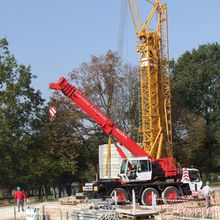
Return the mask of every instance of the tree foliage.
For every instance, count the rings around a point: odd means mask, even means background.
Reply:
[[[32,128],[32,125],[36,123],[39,119],[43,102],[39,91],[34,90],[31,85],[31,79],[34,77],[30,70],[30,66],[25,66],[21,64],[18,64],[14,56],[8,51],[8,43],[6,39],[2,39],[0,42],[0,125],[0,158],[0,182],[3,187],[12,187],[20,182],[27,183],[28,161],[29,142],[31,139],[31,135],[35,132]]]
[[[3,38],[0,42],[0,177],[0,187],[10,190],[18,184],[30,189],[38,189],[40,194],[42,187],[47,191],[51,187],[57,187],[61,190],[65,187],[70,194],[72,182],[84,182],[88,180],[93,180],[98,172],[98,146],[108,142],[107,137],[96,123],[72,102],[62,95],[54,94],[51,98],[50,102],[45,105],[40,93],[31,86],[31,81],[35,77],[31,72],[31,67],[19,64],[8,48],[8,42]],[[180,164],[188,167],[192,165],[197,167],[205,173],[214,172],[219,172],[220,164],[219,158],[220,154],[220,44],[214,43],[201,46],[197,49],[184,53],[177,61],[172,63],[172,87],[174,150],[175,156]],[[138,128],[140,120],[139,101],[139,76],[138,69],[129,65],[124,65],[116,52],[108,51],[105,55],[99,56],[93,55],[88,63],[84,63],[69,74],[69,81],[82,91],[85,95],[89,99],[122,129],[138,142]],[[50,105],[55,105],[57,109],[57,114],[54,121],[49,120],[48,110]]]
[[[214,172],[218,170],[220,166],[218,158],[220,154],[220,144],[219,140],[220,128],[220,51],[220,45],[217,43],[211,43],[213,44],[201,45],[198,49],[194,49],[190,52],[188,51],[181,56],[174,65],[173,74],[173,91],[174,97],[177,101],[174,111],[175,121],[174,128],[176,132],[176,137],[182,140],[182,145],[180,142],[176,147],[180,157],[182,150],[186,151],[185,158],[188,163],[192,163],[207,173],[211,171]],[[190,155],[190,151],[194,151],[194,153]]]
[[[32,75],[30,66],[19,65],[13,55],[9,52],[7,39],[1,40],[0,87],[0,109],[1,119],[0,137],[1,165],[0,169],[1,187],[5,187],[10,190],[18,184],[30,189],[38,189],[40,195],[42,187],[47,191],[50,186],[62,188],[66,187],[70,187],[72,182],[83,182],[86,180],[94,180],[96,174],[98,174],[98,145],[105,143],[109,140],[95,123],[77,107],[65,98],[55,94],[51,99],[51,103],[45,106],[43,100],[39,91],[35,91],[31,86],[31,81],[35,76]],[[118,123],[118,125],[128,131],[130,129],[135,137],[135,128],[132,124],[137,123],[136,117],[137,89],[137,76],[131,67],[122,65],[120,59],[117,54],[110,51],[103,56],[97,57],[92,55],[91,62],[83,64],[70,75],[72,82],[76,84],[92,102],[96,105],[109,117]],[[48,113],[49,105],[56,105],[58,114],[53,122],[49,121],[49,117]]]
[[[92,55],[90,63],[83,63],[79,68],[75,68],[71,74],[70,72],[70,78],[85,95],[88,98],[111,119],[119,126],[127,132],[130,133],[129,128],[138,126],[137,117],[138,109],[138,80],[139,76],[137,68],[133,68],[128,65],[123,65],[121,60],[117,53],[110,51],[108,51],[105,55],[97,57]],[[96,123],[92,125],[96,126]]]
[[[75,68],[71,74],[70,72],[70,81],[82,91],[84,95],[112,120],[119,127],[137,139],[138,117],[138,85],[137,87],[138,79],[137,69],[131,67],[127,65],[123,65],[119,56],[115,53],[109,50],[105,55],[97,57],[98,56],[92,56],[89,63],[83,63],[79,68]],[[85,114],[81,114],[83,131],[81,129],[81,139],[85,142],[86,150],[90,156],[90,163],[92,163],[93,170],[95,169],[98,174],[98,145],[107,143],[108,141],[107,136],[103,133],[98,125]],[[95,164],[93,163],[95,158]]]

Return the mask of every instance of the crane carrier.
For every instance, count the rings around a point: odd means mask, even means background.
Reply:
[[[114,179],[100,179],[92,184],[92,189],[99,197],[107,197],[112,196],[116,192],[119,201],[124,201],[131,200],[132,194],[132,190],[134,190],[136,197],[136,201],[138,201],[145,205],[151,204],[152,200],[152,192],[165,201],[165,202],[175,200],[180,196],[185,195],[190,195],[195,191],[199,190],[202,185],[198,169],[189,168],[181,169],[176,167],[173,158],[171,157],[156,159],[147,153],[130,137],[123,131],[117,127],[115,123],[111,120],[89,100],[84,96],[82,92],[72,85],[62,76],[57,83],[50,83],[50,89],[59,90],[67,97],[70,99],[90,117],[100,126],[104,133],[110,137],[113,141],[121,158],[121,163],[119,171],[118,178]],[[133,156],[128,158],[121,148],[120,145],[124,146]]]

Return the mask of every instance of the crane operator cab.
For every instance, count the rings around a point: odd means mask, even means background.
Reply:
[[[141,158],[127,158],[122,160],[121,162],[120,171],[119,175],[121,179],[122,180],[126,182],[142,181],[146,181],[151,180],[152,176],[152,165],[149,159],[145,157]]]

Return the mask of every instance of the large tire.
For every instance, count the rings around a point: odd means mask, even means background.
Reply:
[[[166,188],[165,189],[162,193],[162,197],[164,204],[170,204],[179,202],[177,200],[180,194],[179,190],[176,187],[170,186]]]
[[[159,196],[158,191],[156,189],[152,188],[146,188],[142,193],[141,199],[141,203],[146,206],[152,205],[152,193],[156,194],[157,199]]]
[[[117,188],[115,189],[111,192],[111,197],[113,197],[114,199],[115,193],[116,190],[117,199],[118,204],[119,203],[123,203],[129,200],[128,193],[126,192],[127,191],[121,188]]]

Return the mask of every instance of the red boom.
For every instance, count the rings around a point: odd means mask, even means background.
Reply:
[[[119,142],[129,150],[134,156],[139,157],[147,157],[153,160],[153,158],[146,154],[146,152],[124,132],[118,128],[116,126],[110,119],[95,106],[76,88],[67,82],[67,80],[63,77],[61,77],[57,83],[52,83],[49,85],[50,89],[61,90],[64,94],[66,96],[69,98],[83,110],[97,123],[99,124],[102,129],[106,134],[111,135],[116,138]],[[118,151],[122,158],[126,158],[126,157],[120,148],[117,148]]]
[[[173,158],[164,158],[156,160],[149,155],[135,142],[125,133],[121,130],[103,113],[95,106],[76,88],[70,84],[68,82],[64,77],[61,77],[57,83],[50,83],[50,89],[61,90],[65,96],[69,98],[77,105],[83,110],[98,124],[99,124],[102,129],[106,134],[114,137],[124,146],[136,157],[148,157],[151,161],[151,162],[159,164],[159,165],[164,172],[165,177],[175,176],[179,172],[175,165],[174,166]],[[126,156],[121,149],[117,146],[117,150],[122,158],[126,158]]]

